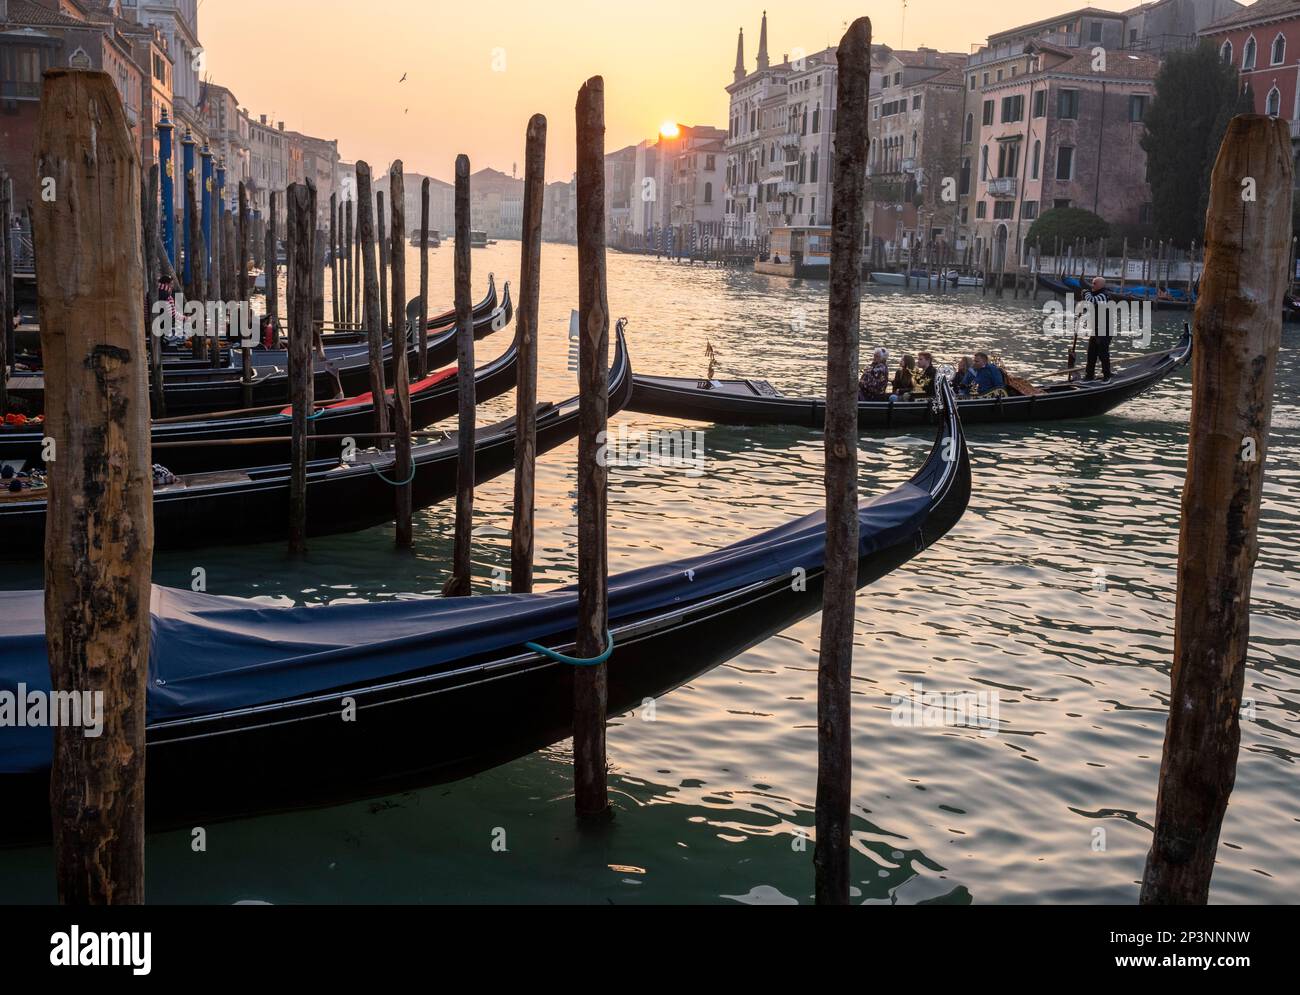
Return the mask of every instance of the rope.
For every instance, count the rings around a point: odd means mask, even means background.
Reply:
[[[376,463],[371,463],[370,467],[379,478],[393,487],[403,487],[408,485],[413,481],[416,471],[416,466],[413,460],[410,474],[405,481],[399,482],[392,480],[385,476]]]
[[[524,643],[525,647],[545,657],[561,663],[577,666],[595,666],[606,662],[610,657],[615,646],[615,642],[611,632],[607,627],[606,634],[606,649],[596,657],[588,658],[571,657],[557,652],[539,644],[532,642]]]

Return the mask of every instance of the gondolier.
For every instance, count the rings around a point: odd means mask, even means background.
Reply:
[[[1091,305],[1092,327],[1088,342],[1085,375],[1085,382],[1094,380],[1097,363],[1100,358],[1103,381],[1109,381],[1111,377],[1110,355],[1109,296],[1106,291],[1104,277],[1098,276],[1093,279],[1090,290],[1084,291],[1083,300]]]

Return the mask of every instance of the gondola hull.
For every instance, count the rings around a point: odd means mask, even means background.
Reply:
[[[540,595],[505,595],[438,602],[274,610],[180,591],[156,594],[155,628],[164,645],[182,645],[193,635],[191,622],[239,631],[241,617],[256,611],[246,635],[258,639],[257,626],[272,623],[278,642],[254,651],[274,672],[251,660],[228,674],[209,674],[159,661],[158,639],[153,650],[146,770],[149,826],[154,829],[381,795],[461,778],[560,741],[571,734],[573,667],[546,659],[522,647],[522,640],[536,639],[570,652],[577,593],[571,588]],[[822,608],[825,520],[815,515],[714,553],[610,578],[610,626],[616,644],[607,666],[609,713],[616,716],[668,692]],[[971,470],[959,427],[950,410],[926,464],[911,482],[859,508],[858,585],[866,585],[904,563],[946,534],[968,504]],[[6,750],[0,737],[0,784],[15,816],[0,827],[6,841],[48,837],[48,767],[36,737],[29,736]],[[31,614],[8,625],[32,674],[40,668],[39,593],[13,595],[14,615]],[[237,682],[278,681],[283,672],[288,684],[275,683],[280,699],[176,718],[179,702],[197,692],[206,701],[259,698]],[[334,626],[371,624],[376,631],[351,638],[352,646],[311,648],[314,619],[335,619]],[[792,583],[791,563],[807,563],[806,585]],[[355,721],[342,721],[347,707],[355,707]]]
[[[154,548],[161,551],[219,545],[236,545],[283,540],[288,534],[290,468],[286,463],[182,478],[176,484],[154,488]],[[344,464],[338,456],[314,460],[308,466],[306,506],[308,536],[321,536],[365,529],[392,520],[394,507],[392,452],[359,452],[354,463]],[[455,494],[458,462],[455,438],[413,447],[412,507],[419,509],[439,502]],[[0,558],[36,557],[43,553],[46,501],[0,497]],[[475,433],[475,481],[480,484],[513,468],[515,441],[513,418]],[[577,398],[563,404],[542,406],[537,417],[537,453],[546,452],[577,436]],[[610,380],[610,414],[620,411],[631,394],[631,371],[621,335]],[[327,444],[342,455],[339,443],[320,443],[319,455]]]
[[[152,428],[153,460],[177,475],[274,464],[285,460],[293,423],[283,414],[255,415],[155,423]],[[310,424],[311,435],[353,435],[362,447],[374,440],[366,434],[374,431],[374,410],[372,402],[323,409]],[[411,389],[411,427],[419,429],[449,417],[458,411],[458,380],[455,372],[425,389]],[[516,338],[504,355],[476,370],[475,395],[479,403],[499,396],[516,386],[518,370],[518,344]],[[0,461],[25,462],[28,466],[42,464],[43,431],[18,431],[0,429]],[[211,444],[220,440],[271,440],[228,444]]]
[[[823,428],[825,419],[825,403],[822,399],[785,397],[762,381],[703,381],[680,378],[636,376],[629,411],[702,422],[743,425],[776,424]],[[1187,333],[1172,351],[1145,357],[1115,374],[1110,381],[1076,382],[1058,385],[1039,395],[962,399],[958,401],[963,423],[1032,423],[1099,416],[1135,397],[1187,362],[1192,345]],[[865,401],[858,404],[860,429],[885,429],[930,424],[936,417],[928,401]]]

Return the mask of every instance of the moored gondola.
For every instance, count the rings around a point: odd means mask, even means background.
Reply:
[[[175,483],[154,487],[154,537],[157,550],[276,541],[287,536],[290,474],[287,461],[274,464],[179,476]],[[324,535],[354,531],[381,524],[393,518],[394,451],[374,449],[357,452],[349,463],[336,456],[309,461],[307,476],[307,534]],[[44,491],[0,492],[0,557],[38,557],[43,550],[46,507]],[[419,510],[456,493],[457,440],[453,432],[448,439],[412,446],[411,506]],[[513,417],[475,431],[476,483],[491,479],[513,468],[515,434]],[[561,403],[540,405],[537,417],[537,453],[543,453],[577,436],[578,398]],[[622,409],[631,394],[632,372],[620,323],[609,385],[611,415]],[[319,452],[327,446],[341,454],[342,442],[321,442]]]
[[[291,423],[288,409],[158,421],[152,423],[153,461],[178,474],[280,463],[287,458]],[[457,413],[458,370],[452,365],[410,385],[411,425],[419,429]],[[355,435],[360,446],[372,441],[365,435],[374,429],[373,399],[369,393],[322,405],[310,423],[312,435]],[[475,395],[479,403],[501,395],[516,386],[518,370],[518,340],[516,335],[505,353],[475,370]],[[39,427],[32,429],[0,428],[0,461],[35,466],[43,462],[44,431]],[[220,440],[247,440],[234,444],[218,444]],[[386,392],[391,404],[392,387]]]
[[[571,734],[573,666],[534,652],[526,642],[571,654],[578,612],[576,586],[551,592],[308,607],[274,607],[241,599],[154,588],[147,707],[147,802],[150,827],[158,828],[380,795],[460,778],[558,742]],[[613,716],[669,692],[822,608],[826,521],[819,511],[723,549],[614,576],[609,583],[608,711]],[[964,513],[970,492],[970,467],[955,406],[946,387],[936,440],[924,464],[908,482],[859,506],[857,585],[864,586],[902,565],[945,535]],[[46,837],[49,832],[48,786],[51,744],[49,729],[5,728],[0,730],[0,788],[8,804],[0,835],[8,841]],[[0,594],[1,688],[49,689],[41,591]],[[357,721],[339,721],[346,707]]]
[[[634,379],[634,392],[628,410],[670,417],[722,424],[782,424],[822,428],[826,416],[823,399],[786,397],[764,380],[708,380],[637,375]],[[1041,393],[957,400],[965,423],[1030,422],[1091,417],[1105,413],[1146,390],[1189,360],[1192,345],[1190,331],[1186,331],[1172,350],[1146,356],[1115,372],[1109,381],[1073,381],[1044,388]],[[934,417],[928,400],[909,401],[859,401],[859,428],[888,428],[926,423]]]
[[[239,366],[213,370],[188,370],[166,373],[164,390],[168,416],[201,414],[231,410],[244,406],[244,387]],[[368,390],[370,386],[368,350],[363,346],[353,346],[322,360],[315,358],[315,393],[317,398],[354,396]],[[255,407],[288,402],[290,393],[287,365],[254,366],[249,392],[249,405]],[[436,368],[456,361],[456,329],[454,325],[427,337],[427,368]],[[491,312],[474,319],[475,338],[482,338],[507,326],[514,314],[508,283],[497,307]],[[43,410],[43,378],[35,376],[31,387],[19,386],[10,390],[10,396],[21,398],[32,411]],[[408,348],[408,369],[417,368],[418,342]],[[392,376],[391,343],[385,343],[384,352],[388,378]]]

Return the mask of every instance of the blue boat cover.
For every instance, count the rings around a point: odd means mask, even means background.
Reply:
[[[147,714],[150,723],[193,717],[302,697],[437,670],[480,655],[523,651],[523,642],[567,641],[576,627],[577,588],[573,586],[551,592],[280,608],[250,600],[153,587]],[[650,613],[686,604],[802,568],[813,574],[824,562],[824,515],[818,512],[712,553],[622,573],[609,580],[610,628]],[[42,591],[0,593],[0,692],[50,691]],[[908,539],[921,528],[930,506],[930,494],[910,483],[860,507],[860,558]],[[49,728],[0,726],[0,774],[48,769],[53,742]]]

